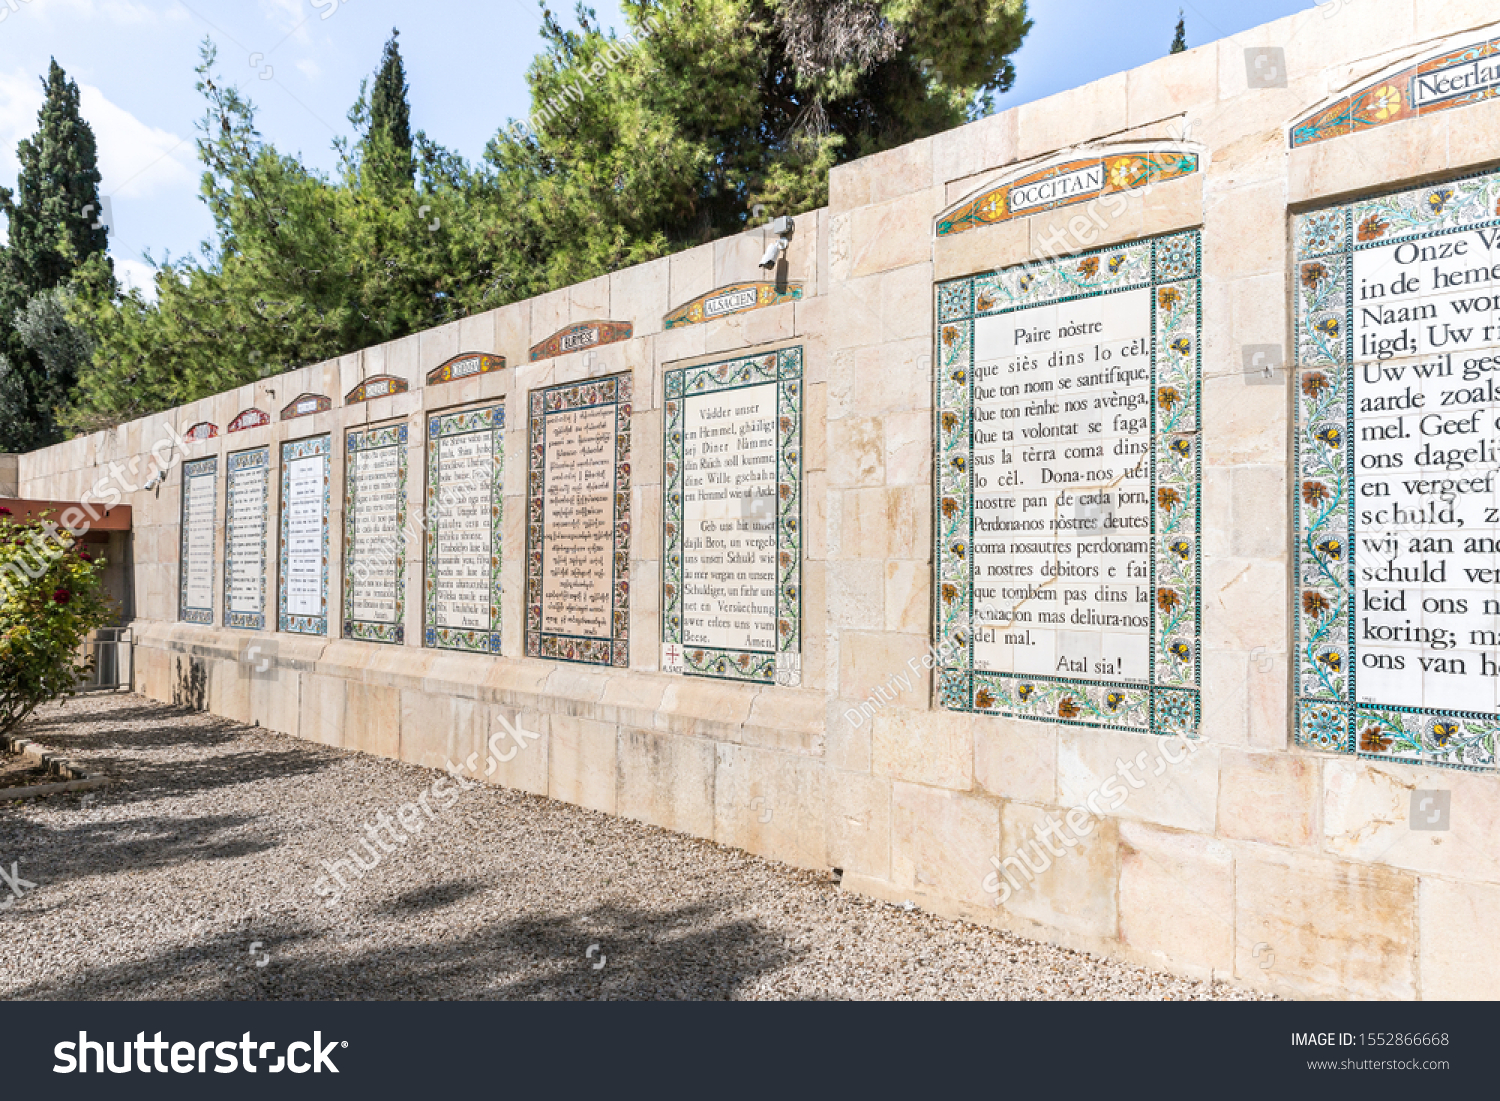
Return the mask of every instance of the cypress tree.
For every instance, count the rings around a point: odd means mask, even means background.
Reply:
[[[53,414],[73,386],[73,378],[49,375],[44,357],[25,340],[18,322],[32,297],[66,283],[81,264],[107,249],[107,233],[101,215],[96,143],[91,128],[79,115],[79,90],[53,58],[44,85],[45,95],[35,135],[18,143],[19,175],[15,192],[0,186],[0,207],[9,221],[9,243],[0,256],[0,405],[0,451],[30,450],[61,439]]]
[[[1176,25],[1174,37],[1169,50],[1169,54],[1185,52],[1187,48],[1185,33],[1185,22],[1182,9],[1179,9],[1179,19]]]
[[[407,100],[408,88],[398,44],[399,31],[393,28],[392,35],[385,45],[380,69],[376,77],[370,103],[370,124],[367,154],[377,178],[412,185],[415,175],[409,106]]]

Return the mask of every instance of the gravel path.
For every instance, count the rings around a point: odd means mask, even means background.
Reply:
[[[59,796],[0,806],[0,864],[36,884],[0,914],[0,997],[11,999],[525,999],[644,998],[1193,999],[1254,997],[1227,985],[1192,982],[841,892],[830,878],[652,827],[528,795],[482,786],[466,792],[368,872],[344,873],[350,889],[334,908],[311,893],[325,861],[347,856],[369,823],[427,791],[438,774],[405,764],[328,748],[130,696],[87,697],[45,709],[22,733],[127,782],[96,794]]]

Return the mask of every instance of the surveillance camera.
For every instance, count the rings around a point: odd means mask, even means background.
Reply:
[[[760,263],[760,268],[767,269],[774,267],[781,256],[787,250],[794,227],[793,219],[788,216],[781,216],[768,223],[766,228],[777,235],[777,239],[768,245]]]
[[[155,488],[164,481],[165,472],[159,469],[152,474],[143,485],[143,490],[150,490]]]

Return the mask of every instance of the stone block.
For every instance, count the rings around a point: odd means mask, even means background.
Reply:
[[[923,666],[922,657],[929,652],[925,639],[917,636],[847,630],[841,633],[839,649],[840,661],[839,696],[871,705],[864,710],[871,713],[895,701],[903,706],[924,707],[930,696],[931,673]]]
[[[350,682],[340,676],[309,674],[304,677],[301,703],[300,734],[303,738],[325,745],[339,747],[344,745],[346,691]]]
[[[991,902],[1000,904],[1009,912],[1048,927],[1095,938],[1112,939],[1117,931],[1116,884],[1119,878],[1117,823],[1089,818],[1091,829],[1070,832],[1060,811],[1019,802],[1008,802],[1001,813],[1001,868],[990,867],[985,873],[996,872],[993,882],[999,889]],[[1020,866],[1007,860],[1018,856]]]
[[[872,715],[873,772],[876,776],[962,791],[968,791],[973,785],[974,737],[974,716],[962,713],[910,710],[923,702],[909,696]]]
[[[1018,724],[1014,719],[987,715],[974,718],[974,779],[982,790],[999,797],[1042,805],[1052,805],[1057,803],[1057,728],[1037,723]]]
[[[401,759],[401,727],[402,713],[400,689],[369,684],[363,684],[346,693],[344,747],[393,759]]]
[[[552,714],[549,718],[549,796],[573,804],[613,814],[616,808],[616,729],[614,725],[568,715]]]
[[[610,292],[613,320],[631,322],[636,338],[648,336],[662,331],[662,319],[670,310],[669,294],[670,258],[663,258],[612,273]]]
[[[931,616],[930,604],[932,568],[928,561],[892,560],[884,563],[884,630],[902,633],[926,634]]]
[[[971,177],[1006,164],[1015,159],[1017,112],[1006,110],[934,136],[932,140],[933,183],[948,185],[947,197],[950,202],[964,192],[953,190],[967,184]]]
[[[935,239],[933,247],[933,278],[940,281],[991,271],[1023,263],[1031,258],[1031,233],[1028,219],[1018,218],[988,226],[982,226],[953,235]]]
[[[1323,760],[1323,848],[1344,858],[1472,881],[1500,884],[1500,852],[1494,839],[1500,835],[1500,791],[1492,775],[1361,759],[1335,758]],[[1448,829],[1413,830],[1411,793],[1415,790],[1451,792]]]
[[[898,889],[980,906],[994,906],[994,897],[985,891],[984,884],[993,867],[989,860],[1000,852],[1000,808],[984,799],[962,793],[898,782],[892,786],[892,826],[891,883]]]
[[[864,875],[879,879],[888,879],[890,874],[891,832],[891,785],[889,781],[863,774],[830,770],[827,777],[828,808],[827,833],[828,863],[850,874]]]
[[[1457,882],[1424,875],[1419,884],[1420,974],[1422,1000],[1494,1000],[1500,997],[1500,955],[1493,950],[1495,919],[1500,912],[1500,886]]]
[[[1277,753],[1255,753],[1225,748],[1220,757],[1220,774],[1218,835],[1229,838],[1263,842],[1288,848],[1314,848],[1317,837],[1317,815],[1321,785],[1316,759]]]
[[[1281,986],[1312,997],[1382,998],[1408,1000],[1416,996],[1417,918],[1416,877],[1397,871],[1258,846],[1236,845],[1236,976],[1261,986]]]
[[[910,265],[930,261],[932,256],[932,219],[942,204],[942,189],[928,188],[882,203],[852,210],[851,233],[850,274],[855,277],[890,271]]]
[[[703,838],[713,837],[715,808],[714,795],[715,747],[712,742],[639,729],[625,729],[619,734],[617,814]]]
[[[1129,124],[1127,114],[1127,77],[1121,72],[1094,82],[1017,107],[1017,156],[1023,159],[1044,154],[1103,135],[1111,134],[1125,129]]]
[[[606,275],[569,287],[570,306],[569,323],[574,324],[587,321],[612,319],[611,289],[612,276]]]
[[[1128,124],[1133,127],[1184,114],[1188,110],[1200,111],[1214,104],[1218,98],[1218,43],[1211,43],[1168,56],[1128,71],[1126,75],[1127,96],[1126,103]]]
[[[803,867],[826,868],[825,824],[827,804],[825,765],[808,757],[752,747],[720,743],[716,747],[714,840]]]
[[[839,555],[881,559],[917,559],[927,554],[930,529],[930,506],[926,492],[915,485],[847,490],[838,494],[842,504]]]
[[[1119,938],[1126,946],[1157,958],[1165,965],[1198,973],[1231,971],[1234,959],[1235,886],[1233,853],[1226,845],[1211,838],[1164,830],[1136,823],[1120,822]]]
[[[1219,749],[1211,744],[1104,730],[1068,728],[1057,731],[1059,803],[1068,808],[1088,805],[1111,816],[1211,834],[1216,820]]]

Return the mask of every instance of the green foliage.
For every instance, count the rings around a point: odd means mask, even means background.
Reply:
[[[197,85],[207,102],[197,145],[216,234],[199,259],[163,263],[157,268],[155,305],[94,276],[72,301],[68,316],[96,341],[65,418],[71,429],[93,429],[217,393],[263,376],[349,352],[737,232],[782,213],[797,213],[826,203],[829,167],[960,124],[986,111],[1015,78],[1010,58],[1029,28],[1024,0],[622,0],[630,34],[605,32],[593,11],[580,5],[572,30],[543,5],[543,49],[528,70],[532,115],[501,130],[473,166],[411,130],[404,71],[394,31],[368,99],[364,85],[349,116],[355,140],[337,142],[342,171],[328,179],[278,151],[256,131],[253,104],[214,78],[214,47],[206,42]]]
[[[407,97],[408,90],[397,40],[399,32],[393,28],[392,36],[385,45],[381,68],[377,75],[369,106],[369,131],[367,135],[365,164],[371,171],[374,179],[384,184],[411,186],[416,178]]]
[[[1174,54],[1187,51],[1187,46],[1185,32],[1185,21],[1182,10],[1179,8],[1179,19],[1176,25],[1174,36],[1168,54]]]
[[[101,218],[96,148],[93,132],[79,114],[79,89],[53,60],[43,84],[45,92],[35,135],[18,143],[19,175],[15,192],[0,187],[0,209],[8,218],[9,244],[0,251],[0,451],[26,451],[62,439],[53,415],[73,385],[71,370],[54,374],[37,344],[38,332],[33,324],[30,338],[18,322],[34,297],[66,283],[78,267],[94,256],[104,257],[107,241]]]
[[[80,659],[80,647],[93,631],[109,622],[113,612],[102,586],[103,559],[94,559],[85,547],[46,519],[17,523],[7,510],[0,508],[0,734],[10,734],[38,705],[72,694],[82,676],[90,672],[92,659]]]

